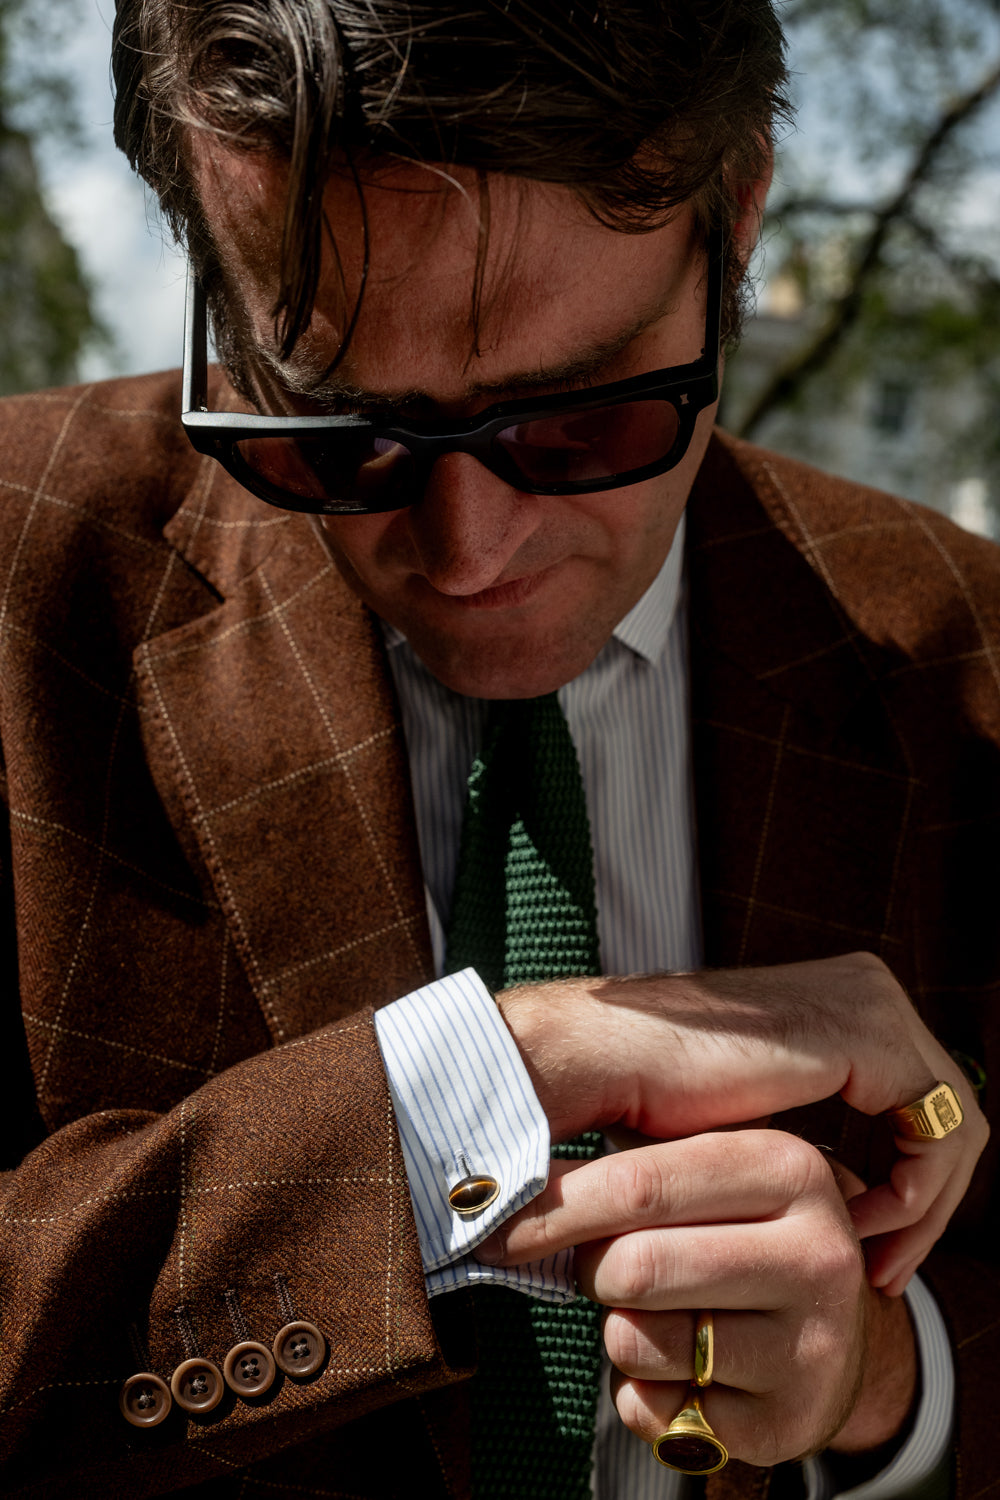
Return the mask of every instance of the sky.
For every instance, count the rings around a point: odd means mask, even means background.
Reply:
[[[52,141],[42,141],[39,162],[50,210],[78,252],[96,290],[97,312],[113,335],[113,347],[86,355],[81,368],[82,379],[168,368],[181,362],[184,261],[158,220],[154,207],[112,139],[112,93],[108,76],[114,0],[80,0],[79,19],[58,62],[75,82],[84,144],[80,150]]]

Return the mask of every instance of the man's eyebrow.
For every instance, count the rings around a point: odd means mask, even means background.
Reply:
[[[584,382],[600,372],[648,328],[676,309],[659,302],[641,311],[626,327],[596,342],[580,353],[533,370],[513,372],[495,381],[474,381],[464,388],[460,399],[470,401],[486,398],[513,398],[549,388]],[[440,403],[424,389],[406,388],[388,393],[379,393],[356,385],[341,377],[316,377],[304,361],[301,367],[278,361],[269,351],[261,349],[258,354],[287,391],[321,405],[358,408],[368,413],[391,413],[414,407],[435,407]]]

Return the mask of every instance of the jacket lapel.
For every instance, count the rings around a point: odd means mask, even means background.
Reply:
[[[806,538],[794,536],[794,497],[760,452],[716,440],[703,467],[689,506],[693,715],[697,814],[706,962],[721,965],[785,962],[865,948],[880,954],[904,979],[906,892],[898,885],[902,851],[910,838],[916,782],[884,700],[883,683],[897,659],[860,634],[808,560]]]
[[[208,459],[196,483],[164,534],[221,600],[207,613],[145,644],[136,657],[147,756],[159,793],[188,849],[195,846],[210,876],[249,978],[275,1041],[286,1041],[371,1002],[382,1004],[424,981],[430,971],[429,945],[401,727],[384,668],[380,638],[369,614],[346,588],[310,518],[273,511],[244,492]]]

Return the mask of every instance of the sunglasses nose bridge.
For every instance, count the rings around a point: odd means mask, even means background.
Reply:
[[[447,433],[413,436],[408,444],[414,463],[414,472],[422,490],[426,488],[433,469],[439,460],[453,454],[464,454],[474,459],[491,474],[509,484],[511,478],[498,463],[492,440],[495,422],[466,432],[454,431]]]

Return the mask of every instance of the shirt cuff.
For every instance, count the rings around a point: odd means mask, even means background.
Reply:
[[[375,1025],[398,1124],[429,1296],[483,1281],[508,1285],[548,1301],[564,1302],[575,1299],[571,1250],[512,1270],[481,1266],[469,1252],[542,1190],[548,1179],[550,1139],[548,1124],[518,1050],[489,990],[471,968],[431,983],[375,1012]],[[501,1190],[493,1202],[473,1218],[459,1217],[450,1206],[447,1193],[462,1177],[482,1172],[496,1179]]]
[[[851,1496],[851,1500],[903,1500],[936,1470],[946,1457],[952,1432],[955,1385],[954,1366],[947,1331],[935,1298],[919,1277],[914,1277],[904,1293],[913,1326],[920,1371],[921,1392],[912,1430],[900,1449],[880,1473],[848,1490],[837,1491],[821,1456],[805,1462],[806,1500],[832,1500],[839,1495]]]

